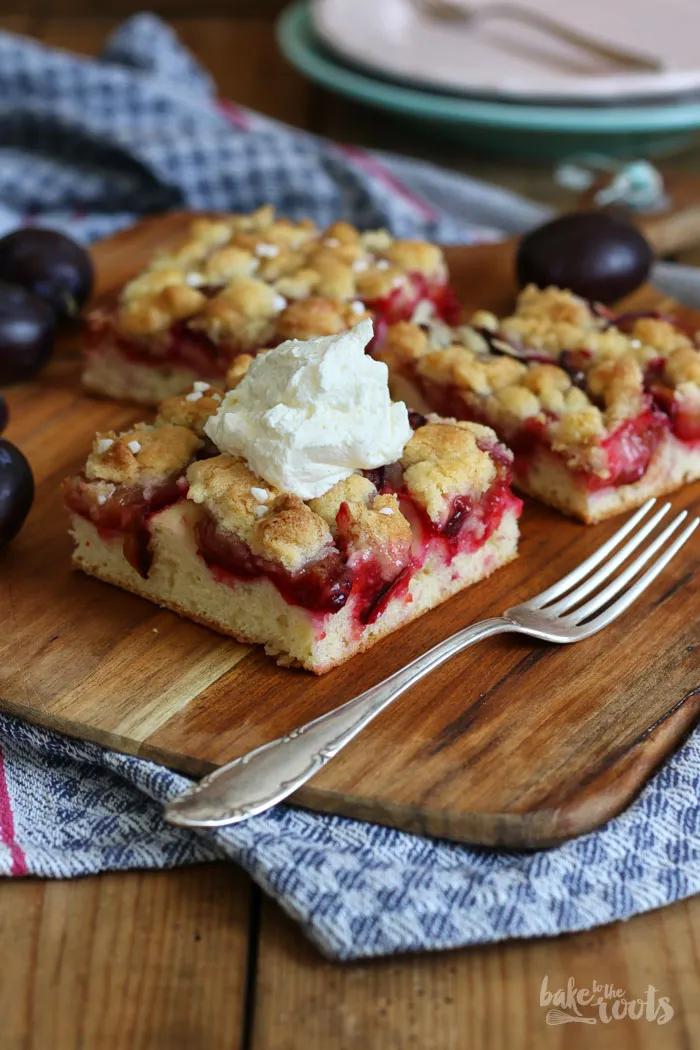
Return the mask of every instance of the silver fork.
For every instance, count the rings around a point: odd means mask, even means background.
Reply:
[[[429,673],[472,644],[494,635],[511,631],[554,643],[573,643],[592,636],[618,618],[653,581],[696,530],[700,519],[694,518],[672,539],[687,516],[687,510],[680,513],[623,568],[624,563],[647,539],[672,506],[668,503],[648,516],[656,501],[651,498],[609,539],[572,572],[530,600],[507,610],[502,616],[488,619],[460,630],[362,694],[305,725],[222,766],[166,805],[165,818],[172,823],[188,827],[215,827],[238,823],[279,803],[309,780],[385,708]]]
[[[600,38],[576,29],[560,20],[537,10],[536,5],[515,0],[508,2],[467,3],[462,0],[412,0],[414,7],[427,16],[448,22],[467,25],[490,19],[503,19],[526,24],[587,52],[594,54],[625,67],[647,71],[659,71],[665,67],[659,58],[628,48],[608,43]]]

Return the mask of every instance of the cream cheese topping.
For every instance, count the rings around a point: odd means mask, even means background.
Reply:
[[[255,358],[242,382],[225,396],[217,413],[208,420],[204,430],[221,452],[242,456],[256,473],[268,482],[305,500],[318,497],[357,470],[375,468],[398,460],[412,434],[405,404],[390,401],[387,366],[364,353],[373,333],[371,320],[365,320],[346,332],[305,341],[291,340]]]

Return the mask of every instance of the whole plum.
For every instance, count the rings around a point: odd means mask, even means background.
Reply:
[[[53,311],[45,302],[21,287],[0,281],[0,384],[23,381],[32,377],[47,361],[52,351],[55,322]]]
[[[34,483],[32,471],[24,455],[15,446],[5,439],[0,439],[0,548],[13,539],[22,526],[32,504],[34,495]]]
[[[94,279],[93,264],[86,250],[72,239],[57,231],[39,228],[26,228],[15,231],[0,239],[0,279],[20,285],[47,302],[52,307],[57,319],[75,318],[92,291]]]
[[[568,289],[588,300],[611,303],[635,290],[647,279],[653,260],[653,250],[638,229],[626,221],[604,212],[577,212],[554,219],[524,236],[520,243],[516,260],[517,277],[521,287],[533,283],[542,288],[552,285]]]

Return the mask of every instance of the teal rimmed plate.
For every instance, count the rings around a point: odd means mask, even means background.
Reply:
[[[671,103],[580,107],[563,105],[523,104],[475,99],[417,89],[374,77],[344,64],[322,45],[314,33],[309,0],[298,0],[282,12],[277,25],[277,38],[283,54],[302,73],[325,88],[370,106],[380,108],[419,123],[424,137],[427,124],[436,135],[447,135],[483,152],[520,157],[553,158],[580,152],[596,152],[619,156],[637,156],[667,154],[687,147],[700,132],[700,101],[684,100]]]

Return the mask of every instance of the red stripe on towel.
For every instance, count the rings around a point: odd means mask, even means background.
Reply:
[[[7,847],[10,853],[11,861],[10,875],[15,876],[21,876],[26,875],[28,870],[25,855],[15,838],[14,822],[5,775],[3,755],[0,749],[0,839]]]
[[[251,123],[247,114],[238,106],[230,100],[223,98],[218,98],[217,103],[219,109],[232,125],[242,130],[250,131]]]
[[[388,169],[373,156],[354,146],[343,144],[338,144],[338,148],[351,160],[355,162],[357,166],[395,192],[412,206],[421,217],[429,221],[437,218],[437,213],[425,200],[417,196]]]

